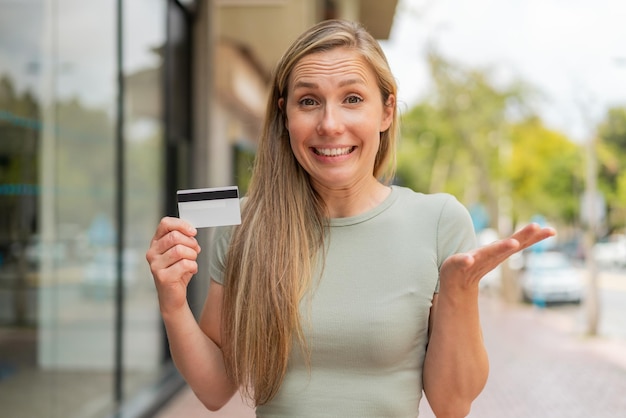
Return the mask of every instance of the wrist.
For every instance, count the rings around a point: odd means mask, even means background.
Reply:
[[[164,320],[173,319],[181,315],[185,315],[188,310],[190,313],[190,308],[186,299],[187,298],[182,298],[182,300],[177,301],[167,300],[163,300],[159,297],[159,305],[160,313]]]
[[[477,304],[479,292],[479,288],[478,284],[469,284],[447,283],[445,281],[441,281],[439,291],[439,303],[442,303],[456,307],[465,306],[473,306]]]

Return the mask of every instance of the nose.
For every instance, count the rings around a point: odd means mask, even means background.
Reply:
[[[341,133],[343,129],[343,123],[341,117],[340,110],[335,107],[330,105],[325,105],[317,125],[317,131],[318,135],[323,136],[335,136]]]

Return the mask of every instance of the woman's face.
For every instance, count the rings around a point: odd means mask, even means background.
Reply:
[[[380,141],[380,133],[388,129],[392,121],[395,98],[389,96],[386,107],[383,104],[375,73],[367,62],[356,51],[346,48],[336,48],[329,51],[316,53],[303,57],[296,65],[290,75],[286,102],[281,100],[279,104],[286,112],[286,126],[289,132],[292,151],[300,164],[309,174],[314,186],[318,191],[322,189],[345,189],[375,181],[373,174],[374,164]]]

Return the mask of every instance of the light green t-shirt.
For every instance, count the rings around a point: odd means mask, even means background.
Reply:
[[[311,356],[309,370],[298,348],[293,349],[288,372],[277,396],[270,403],[257,407],[257,416],[263,418],[302,418],[339,417],[346,418],[417,417],[422,391],[422,369],[427,341],[429,311],[434,293],[438,291],[439,267],[449,255],[475,248],[476,243],[473,225],[466,209],[449,194],[420,194],[406,188],[394,186],[388,198],[376,208],[355,217],[332,219],[326,244],[328,249],[323,275],[315,288],[309,306],[303,304],[303,317],[311,319],[304,327]],[[217,232],[210,269],[211,278],[223,284],[223,265],[229,239],[228,228]]]

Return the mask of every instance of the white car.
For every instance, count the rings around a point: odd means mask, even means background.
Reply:
[[[604,268],[622,268],[626,267],[626,236],[622,235],[615,235],[610,237],[608,241],[596,243],[593,248],[593,255],[595,260],[599,267]]]
[[[543,304],[553,302],[565,302],[580,303],[584,293],[584,279],[582,270],[575,267],[567,256],[560,252],[549,251],[545,252],[531,252],[526,255],[524,266],[520,276],[522,293],[525,300],[538,304]]]

